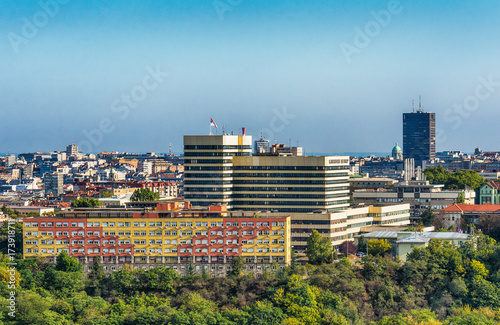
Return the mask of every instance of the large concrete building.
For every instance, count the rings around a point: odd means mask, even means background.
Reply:
[[[252,152],[252,136],[224,135],[210,135],[208,136],[184,136],[184,193],[186,200],[190,201],[195,206],[207,206],[213,204],[226,204],[231,209],[232,182],[233,180],[233,158],[237,156],[250,156]]]
[[[420,109],[416,112],[406,113],[403,114],[403,158],[406,159],[413,158],[415,162],[415,167],[422,166],[422,162],[428,160],[435,158],[436,148],[435,119],[435,113],[431,113],[425,112]]]
[[[307,244],[307,240],[313,230],[317,230],[322,236],[330,238],[335,248],[338,248],[344,242],[348,240],[353,240],[354,237],[372,226],[405,226],[410,224],[410,204],[393,204],[360,206],[342,211],[327,213],[294,213],[290,214],[292,220],[291,223],[292,232],[291,237],[293,249],[300,252],[305,251]]]
[[[348,182],[349,156],[311,157],[274,153],[251,156],[251,136],[241,136],[225,135],[219,136],[210,135],[206,136],[184,136],[185,181],[184,186],[185,198],[195,205],[227,204],[229,209],[246,210],[268,210],[282,212],[296,212],[305,213],[319,210],[329,212],[347,209],[349,205]]]
[[[244,210],[269,210],[283,212],[293,212],[306,213],[318,210],[330,212],[346,209],[349,205],[348,175],[349,163],[349,157],[345,156],[333,157],[325,157],[265,155],[267,156],[235,157],[233,161],[233,180],[232,203],[235,209]]]
[[[215,276],[225,276],[234,257],[241,257],[246,266],[245,271],[259,273],[278,264],[282,268],[291,262],[290,237],[290,216],[272,216],[250,212],[227,212],[223,207],[191,208],[187,202],[174,202],[158,205],[157,209],[152,211],[120,209],[81,209],[65,213],[63,217],[46,217],[24,218],[23,223],[24,257],[46,257],[50,262],[54,262],[57,255],[64,251],[84,265],[84,270],[89,271],[95,257],[99,257],[107,271],[113,271],[122,268],[124,264],[132,264],[135,268],[147,269],[160,265],[173,268],[183,276],[187,270],[188,264],[192,261],[197,271],[205,270]]]

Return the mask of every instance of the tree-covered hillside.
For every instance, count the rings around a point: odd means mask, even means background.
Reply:
[[[424,324],[497,324],[500,320],[500,290],[500,245],[488,237],[481,234],[477,243],[471,242],[457,248],[441,241],[432,241],[427,248],[417,248],[410,254],[406,263],[402,264],[389,258],[367,256],[359,263],[353,263],[346,259],[314,266],[295,263],[281,271],[268,271],[261,277],[233,272],[225,278],[212,278],[206,273],[197,274],[192,266],[188,265],[188,275],[182,279],[170,268],[160,267],[149,270],[135,270],[131,267],[106,275],[100,264],[95,262],[89,275],[82,273],[81,268],[72,258],[64,254],[58,257],[56,266],[48,264],[42,259],[18,260],[15,295],[16,317],[8,316],[10,291],[7,255],[2,255],[0,265],[0,324],[192,324]]]

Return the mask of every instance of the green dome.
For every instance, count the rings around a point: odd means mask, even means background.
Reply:
[[[393,153],[396,152],[402,152],[402,150],[398,145],[398,143],[395,143],[397,144],[393,147],[392,151]]]

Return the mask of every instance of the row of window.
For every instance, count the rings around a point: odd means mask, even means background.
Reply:
[[[252,146],[250,145],[184,145],[184,150],[210,150],[231,149],[243,149],[252,150]]]
[[[149,224],[149,227],[178,227],[178,223],[180,227],[193,227],[193,222],[163,222],[156,221],[154,222],[134,222],[133,227],[145,227]],[[239,227],[240,222],[217,222],[213,221],[209,223],[211,227]],[[130,227],[132,222],[102,222],[102,227],[115,227],[116,225],[119,227]],[[254,227],[254,223],[259,227],[263,226],[268,227],[270,222],[241,222],[241,227]],[[72,222],[70,227],[84,227],[86,223],[82,222]],[[101,223],[99,222],[87,222],[87,227],[100,227]],[[208,222],[200,222],[194,222],[196,227],[208,227]],[[24,227],[38,227],[38,222],[26,222]],[[53,222],[41,222],[39,227],[53,227]],[[69,227],[69,223],[56,222],[56,227]],[[272,227],[280,226],[284,226],[284,222],[272,222]]]
[[[348,193],[340,193],[338,194],[326,194],[328,195],[322,194],[233,194],[232,197],[235,198],[266,198],[287,199],[304,199],[306,198],[325,199],[341,197],[345,197],[348,196]]]
[[[246,231],[225,231],[219,230],[221,231],[210,231],[210,236],[246,236],[248,235],[253,236],[255,233],[259,236],[265,235],[284,236],[284,230],[278,230],[268,231],[270,230],[256,231],[252,230]],[[165,236],[176,236],[179,234],[182,236],[192,236],[194,232],[190,230],[186,231],[179,231],[175,230],[173,231],[167,230],[163,232],[160,230],[156,231],[134,231],[134,236],[147,236],[148,232],[150,236],[160,236],[164,233]],[[39,231],[26,231],[25,236],[38,236]],[[104,231],[102,236],[116,236],[116,231]],[[195,236],[208,236],[208,231],[195,231]],[[85,235],[84,231],[72,231],[71,236],[83,236]],[[87,231],[87,236],[100,236],[100,232],[96,231]],[[130,236],[132,232],[128,231],[119,231],[118,236]],[[41,231],[41,236],[53,236],[53,231]],[[56,236],[69,236],[69,231],[59,231]]]
[[[274,180],[275,179],[267,180],[258,180],[254,179],[246,180],[234,179],[232,183],[236,185],[239,184],[245,185],[248,184],[276,184],[283,185],[288,184],[292,185],[307,184],[320,184],[322,185],[327,184],[340,183],[332,180],[291,180],[284,178],[286,179],[282,179]],[[345,178],[340,181],[342,183],[346,183]],[[342,175],[338,174],[334,176],[346,176]]]
[[[284,244],[286,240],[282,239],[256,239],[258,240],[250,239],[242,239],[240,244],[253,244],[257,243],[258,245],[265,244]],[[178,243],[181,245],[189,244],[189,245],[193,244],[193,240],[191,239],[180,240],[174,239],[167,239],[163,242],[167,245],[177,245]],[[210,245],[220,245],[224,243],[224,239],[210,239]],[[204,239],[202,240],[198,239],[194,240],[194,245],[208,245],[208,239]],[[239,244],[239,239],[226,239],[225,244],[230,245]],[[144,245],[148,243],[145,239],[138,239],[133,241],[134,245]],[[50,239],[48,240],[40,240],[41,245],[54,245],[54,240]],[[149,240],[150,245],[162,245],[163,241],[158,239],[156,240]],[[84,245],[86,241],[82,240],[72,240],[72,245]],[[97,240],[87,240],[87,245],[99,245],[101,241]],[[117,241],[113,240],[103,240],[103,245],[115,245]],[[38,240],[26,240],[25,245],[38,245]],[[130,240],[119,240],[118,245],[130,245],[132,241]],[[68,245],[70,240],[56,240],[56,244],[59,245],[63,244]]]
[[[331,177],[346,176],[346,173],[329,174],[321,173],[263,173],[265,172],[259,173],[237,173],[233,172],[233,178],[242,177],[240,178],[249,177],[260,177],[271,178],[280,177],[287,178],[285,177],[307,178],[326,178]]]
[[[294,166],[234,166],[233,169],[236,170],[348,170],[350,166]]]

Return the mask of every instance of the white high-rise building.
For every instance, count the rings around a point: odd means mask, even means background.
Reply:
[[[251,136],[220,135],[222,136],[207,135],[209,136],[184,136],[184,164],[185,168],[184,187],[185,198],[195,205],[227,204],[229,209],[248,210],[267,210],[283,212],[298,212],[305,213],[319,210],[330,212],[346,209],[349,205],[348,180],[349,156],[317,156],[313,157],[284,155],[277,153],[251,156]]]
[[[231,209],[233,173],[233,168],[232,159],[236,156],[250,156],[252,152],[252,137],[245,135],[223,135],[189,136],[184,136],[184,197],[194,205],[204,206],[214,204],[227,204]]]

